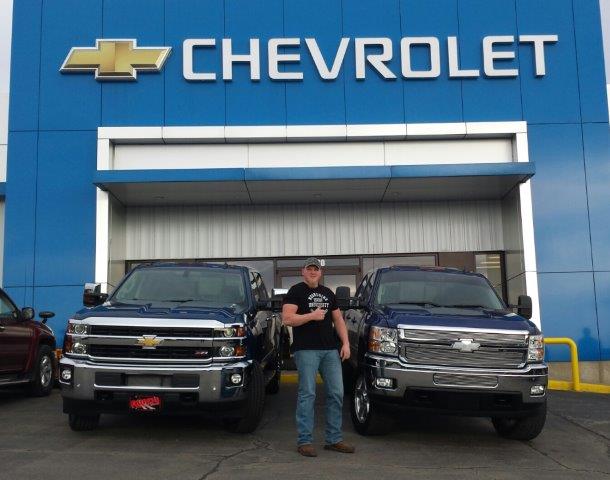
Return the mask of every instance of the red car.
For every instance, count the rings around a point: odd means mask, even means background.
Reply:
[[[40,311],[41,322],[34,320],[35,314],[34,309],[27,307],[20,310],[5,292],[0,288],[0,387],[9,386],[26,385],[30,394],[34,396],[44,396],[49,395],[54,385],[56,368],[56,361],[55,352],[56,344],[54,335],[51,329],[45,324],[48,319],[54,316],[54,312]]]

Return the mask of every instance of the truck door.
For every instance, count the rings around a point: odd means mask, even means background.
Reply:
[[[19,310],[17,308],[4,292],[0,292],[0,373],[17,373],[25,370],[28,359],[32,330],[28,321],[22,321]]]

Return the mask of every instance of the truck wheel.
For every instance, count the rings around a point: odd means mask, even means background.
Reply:
[[[31,383],[29,385],[29,391],[30,395],[38,397],[47,396],[50,394],[54,384],[53,351],[48,345],[41,345],[37,353],[36,362]]]
[[[389,429],[389,423],[382,417],[378,407],[371,400],[366,384],[364,373],[360,373],[355,381],[351,403],[351,415],[353,424],[356,431],[362,435],[378,435],[386,433]]]
[[[498,417],[492,418],[493,425],[497,433],[502,437],[514,440],[531,440],[537,437],[541,432],[545,424],[547,409],[545,401],[536,411],[534,415],[522,418],[506,418]]]
[[[87,431],[96,429],[99,425],[100,415],[85,415],[69,413],[69,424],[70,428],[74,431]]]
[[[243,417],[238,419],[225,419],[224,423],[227,429],[235,433],[251,433],[256,429],[261,419],[263,414],[265,394],[264,375],[259,363],[254,363],[252,369],[244,413]]]

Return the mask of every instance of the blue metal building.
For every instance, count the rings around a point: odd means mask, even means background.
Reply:
[[[79,307],[84,282],[96,280],[109,289],[134,263],[156,259],[227,260],[257,265],[273,286],[285,286],[295,275],[297,259],[315,254],[327,259],[330,284],[356,283],[366,268],[386,262],[464,266],[488,274],[508,302],[525,292],[534,298],[536,319],[547,336],[569,336],[578,341],[582,359],[588,362],[585,380],[610,384],[610,134],[598,0],[249,0],[57,0],[27,0],[14,3],[7,178],[1,187],[5,197],[3,286],[18,303],[56,311],[51,324],[61,338],[67,317]],[[565,362],[568,353],[554,346],[548,359]],[[148,48],[154,59],[137,57]]]

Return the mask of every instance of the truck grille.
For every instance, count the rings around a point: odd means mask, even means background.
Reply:
[[[498,384],[498,377],[489,375],[474,375],[452,374],[438,373],[433,375],[433,380],[436,385],[445,386],[479,388],[495,388]]]
[[[445,344],[449,345],[464,338],[468,338],[484,346],[498,346],[527,347],[528,333],[516,333],[512,334],[492,332],[443,331],[430,330],[400,329],[400,339],[410,342],[423,343]]]
[[[213,354],[212,348],[192,347],[158,347],[154,349],[144,349],[140,346],[120,345],[90,345],[89,355],[93,357],[106,358],[125,358],[140,359],[183,360],[202,360],[211,358]]]
[[[517,368],[522,367],[525,362],[526,350],[504,350],[495,348],[483,347],[473,352],[466,353],[453,349],[449,346],[407,344],[401,346],[401,355],[407,363],[422,365],[453,366],[483,368]]]
[[[210,328],[181,328],[159,327],[125,326],[107,325],[91,325],[91,335],[100,336],[129,336],[140,337],[144,335],[155,335],[159,337],[172,337],[209,338],[214,337],[214,329]]]

